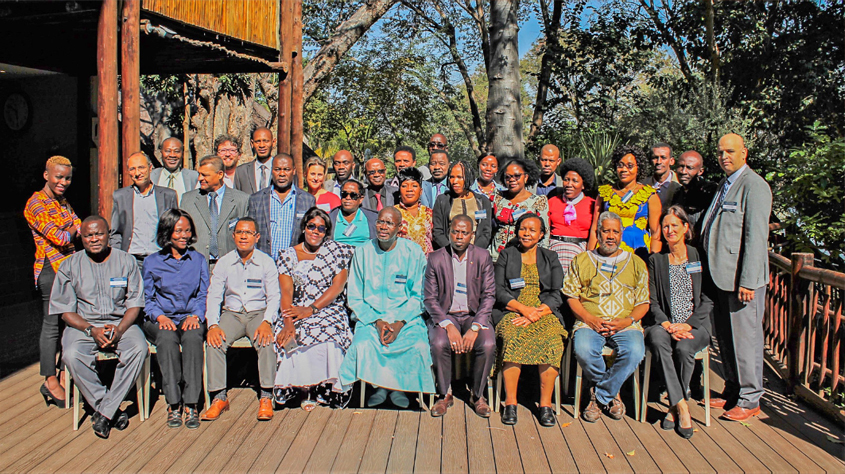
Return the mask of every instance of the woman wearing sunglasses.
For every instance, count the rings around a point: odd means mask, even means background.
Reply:
[[[516,236],[515,223],[522,215],[530,212],[535,214],[543,220],[545,229],[549,229],[549,207],[547,197],[542,195],[536,195],[527,190],[525,186],[537,183],[540,173],[539,169],[536,164],[530,161],[517,158],[503,158],[504,167],[500,168],[500,178],[507,189],[494,197],[493,206],[493,213],[497,228],[492,243],[491,254],[494,260]],[[548,248],[549,242],[548,232],[542,238],[539,245],[543,248]]]
[[[278,260],[282,317],[278,318],[275,329],[278,359],[274,391],[276,403],[283,404],[298,398],[303,409],[310,411],[318,404],[335,408],[345,407],[352,392],[343,389],[339,377],[339,368],[352,339],[343,291],[347,281],[349,265],[354,248],[330,239],[332,225],[329,216],[321,209],[314,207],[307,211],[301,222],[302,239],[300,243],[281,252]]]

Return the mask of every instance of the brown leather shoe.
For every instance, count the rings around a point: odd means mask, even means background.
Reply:
[[[214,399],[201,418],[202,421],[213,421],[219,418],[222,413],[229,410],[230,405],[228,400]]]
[[[727,403],[727,400],[723,398],[711,398],[709,403],[711,408],[715,408],[720,409],[724,408]]]
[[[475,401],[474,406],[475,413],[479,416],[483,418],[490,418],[492,411],[486,401],[484,397],[480,397]]]
[[[751,409],[748,409],[736,406],[722,414],[720,418],[730,421],[743,421],[755,416],[759,415],[761,411],[759,406]]]
[[[588,422],[593,423],[597,421],[601,418],[601,409],[599,408],[597,400],[596,400],[594,388],[590,388],[590,401],[588,405],[581,415],[583,420]]]
[[[269,398],[261,398],[259,401],[259,408],[257,418],[260,421],[268,421],[272,419],[274,414],[273,411],[273,401]]]
[[[608,416],[615,420],[621,420],[624,416],[626,412],[625,405],[621,402],[621,398],[618,394],[606,407],[608,414]]]
[[[453,406],[454,402],[451,394],[447,394],[444,398],[440,399],[435,403],[430,412],[432,417],[440,417],[444,415],[449,407]]]

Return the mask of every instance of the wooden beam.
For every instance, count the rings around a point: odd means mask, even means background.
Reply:
[[[291,153],[291,101],[292,89],[291,70],[283,76],[279,72],[279,99],[277,116],[278,120],[277,147],[278,153]],[[280,16],[280,61],[290,64],[292,58],[293,44],[293,28],[294,6],[300,0],[280,0],[279,12]]]
[[[290,71],[291,85],[291,133],[290,144],[298,180],[298,185],[302,188],[304,181],[303,158],[303,113],[304,109],[302,47],[302,0],[295,0],[292,25],[293,52]]]
[[[118,51],[117,45],[118,17],[117,0],[104,0],[101,7],[97,31],[97,64],[98,86],[97,102],[99,129],[98,164],[98,214],[110,220],[113,194],[118,185],[118,158],[119,154],[117,110],[118,96],[118,78],[117,73]]]
[[[140,0],[123,0],[122,24],[121,33],[122,46],[121,55],[122,131],[122,163],[123,185],[127,186],[132,183],[128,170],[128,159],[131,154],[140,151],[140,100],[139,96],[140,84],[140,56],[139,52],[140,30]]]

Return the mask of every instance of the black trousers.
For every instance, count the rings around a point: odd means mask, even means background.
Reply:
[[[485,329],[480,329],[472,351],[473,355],[472,366],[473,377],[472,388],[473,394],[477,397],[484,397],[488,377],[495,359],[496,343],[496,337],[493,327]],[[446,330],[429,322],[429,338],[435,375],[437,395],[446,395],[450,388],[452,377],[452,348]],[[472,327],[473,315],[459,316],[447,315],[463,336]]]
[[[157,322],[146,320],[144,324],[144,330],[148,338],[156,347],[156,356],[162,376],[163,388],[166,402],[170,405],[198,403],[202,393],[203,347],[205,332],[205,322],[200,322],[200,328],[187,331],[181,330],[181,324],[177,324],[177,330],[160,330]],[[184,381],[184,389],[181,387]]]
[[[61,343],[60,338],[65,326],[60,314],[49,314],[50,295],[55,277],[55,273],[49,261],[45,259],[44,266],[38,278],[38,286],[42,299],[42,326],[39,340],[40,360],[40,375],[45,377],[56,376],[59,368],[57,364],[57,355],[61,356]]]
[[[645,333],[646,341],[658,363],[662,367],[662,371],[667,388],[670,405],[674,406],[683,399],[687,399],[689,385],[695,366],[694,355],[710,343],[710,336],[704,329],[694,328],[691,332],[694,338],[675,341],[669,333],[659,324],[648,328]]]

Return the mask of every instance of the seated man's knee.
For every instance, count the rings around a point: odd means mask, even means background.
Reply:
[[[450,341],[447,334],[445,330],[444,330],[438,328],[434,330],[429,332],[429,340],[432,352],[443,352],[451,350]]]
[[[645,352],[645,347],[643,338],[641,333],[632,331],[630,336],[618,342],[617,347],[617,357],[638,362],[644,358]]]
[[[660,327],[654,327],[649,330],[646,335],[645,340],[647,344],[651,347],[658,347],[664,345],[668,343],[671,344],[672,339],[670,334],[665,330]]]
[[[479,336],[476,341],[475,348],[482,353],[487,354],[495,351],[497,347],[495,335],[492,333],[492,329],[481,330],[484,331],[489,331],[490,333],[489,337],[481,337],[482,332],[479,330]]]
[[[604,345],[596,343],[597,338],[593,336],[599,336],[589,328],[582,328],[574,333],[572,342],[574,355],[579,360],[583,360],[602,356],[600,355]]]

